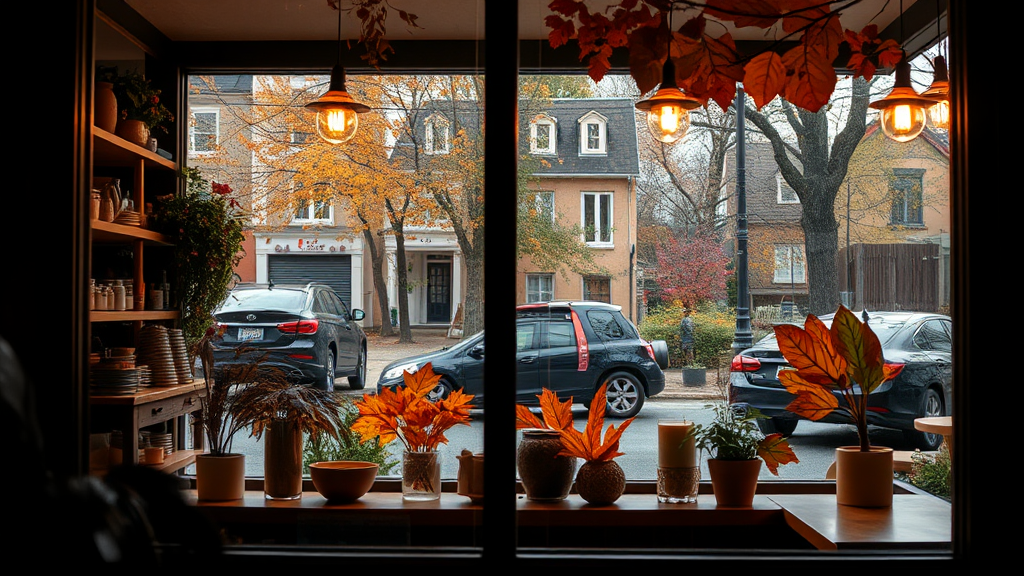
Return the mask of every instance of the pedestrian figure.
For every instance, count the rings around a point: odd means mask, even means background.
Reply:
[[[682,362],[684,366],[688,366],[694,363],[694,324],[690,315],[692,311],[688,308],[683,308],[683,316],[680,323],[680,341],[682,353]]]

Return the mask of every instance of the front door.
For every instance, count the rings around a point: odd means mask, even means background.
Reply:
[[[428,263],[427,268],[428,279],[427,294],[427,322],[440,322],[447,323],[451,321],[451,263]]]

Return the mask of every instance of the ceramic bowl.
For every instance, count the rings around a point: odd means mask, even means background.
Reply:
[[[310,473],[313,484],[317,491],[329,501],[353,501],[361,497],[371,488],[378,473],[379,465],[375,463],[362,461],[323,461],[310,464]]]

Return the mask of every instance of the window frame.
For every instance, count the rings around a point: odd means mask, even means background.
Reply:
[[[450,150],[450,121],[442,114],[438,112],[434,112],[427,117],[424,121],[424,153],[431,155],[437,155],[448,154]],[[440,148],[436,147],[435,137],[438,135],[439,131],[443,141]]]
[[[215,153],[220,145],[220,120],[221,112],[219,107],[213,106],[197,106],[189,108],[190,121],[188,128],[188,151],[189,155],[198,156],[207,156]],[[214,114],[213,148],[208,150],[197,150],[195,145],[196,141],[196,126],[198,121],[196,117],[197,114]]]
[[[554,289],[554,274],[550,273],[545,273],[535,272],[533,273],[526,273],[526,280],[525,284],[526,292],[526,302],[530,303],[551,301],[555,298]],[[541,288],[531,291],[531,280],[541,281],[546,280],[548,284],[549,289],[545,290]],[[535,293],[536,297],[531,297],[531,292]],[[542,295],[548,294],[546,298]]]
[[[530,149],[532,154],[541,155],[557,155],[557,119],[545,114],[538,114],[532,120],[530,126]],[[538,133],[541,126],[549,128],[548,140],[548,146],[543,148],[538,145],[539,138]]]
[[[800,200],[797,194],[787,182],[780,172],[776,173],[777,193],[777,204],[786,205],[801,204]],[[791,199],[786,199],[787,193],[792,195]]]
[[[595,111],[591,111],[579,118],[579,154],[583,156],[607,155],[607,118],[601,114]],[[591,127],[597,127],[597,145],[593,147],[590,143],[591,136],[589,133]]]
[[[892,199],[889,224],[893,226],[912,227],[924,227],[924,193],[923,193],[925,169],[901,168],[894,168],[892,179],[890,183],[890,192]],[[917,203],[916,209],[912,209],[911,204]],[[904,182],[910,186],[899,186]],[[912,212],[917,212],[913,216],[909,215]]]
[[[580,223],[582,230],[582,240],[590,247],[607,249],[614,248],[615,243],[614,234],[614,191],[582,191],[580,198]],[[589,239],[590,235],[588,229],[588,211],[587,200],[588,196],[595,199],[593,206],[593,215],[594,227],[593,240]],[[601,222],[602,204],[603,199],[607,199],[607,222]],[[601,239],[606,229],[607,231],[607,240]]]
[[[804,251],[803,245],[797,244],[778,244],[774,246],[775,259],[774,257],[773,279],[772,282],[776,284],[802,284],[806,283],[806,258],[803,257]],[[789,267],[793,259],[793,255],[796,250],[801,255],[798,259],[800,266]],[[786,264],[780,267],[780,251],[785,249],[786,253],[784,257]]]
[[[307,213],[307,218],[299,218],[297,215],[300,208],[293,205],[292,218],[288,225],[295,226],[322,225],[333,225],[334,221],[334,208],[333,204],[323,200],[315,200],[311,198],[295,197],[294,202],[302,202],[305,206]],[[318,205],[322,205],[327,211],[327,216],[322,218],[318,218],[312,215],[320,210],[316,209]]]

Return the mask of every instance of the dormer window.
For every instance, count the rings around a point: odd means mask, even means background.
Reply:
[[[544,114],[538,114],[531,123],[530,144],[531,142],[531,153],[536,154],[548,154],[552,155],[556,154],[556,121],[552,118]]]
[[[429,116],[425,122],[425,134],[424,149],[427,154],[447,154],[449,151],[449,122],[443,115],[436,113]]]
[[[580,129],[580,155],[590,155],[607,154],[607,118],[597,112],[591,111],[579,119]]]

